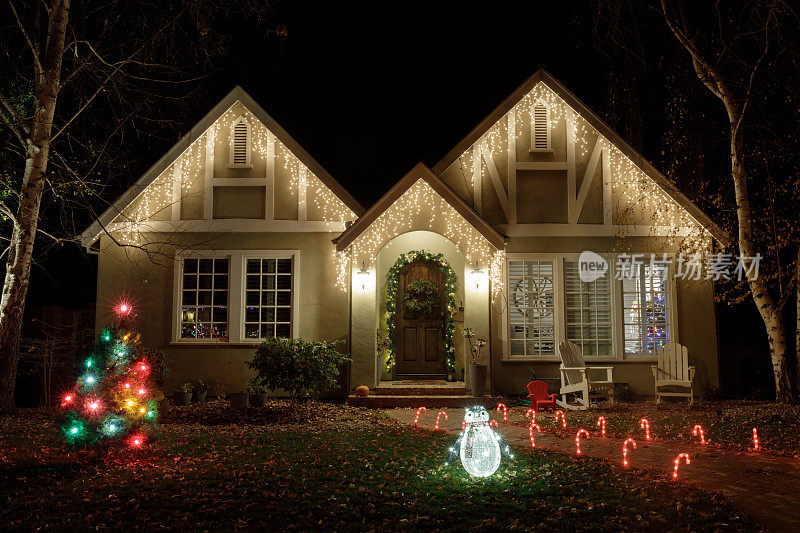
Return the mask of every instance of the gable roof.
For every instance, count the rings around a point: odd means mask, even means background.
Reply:
[[[440,178],[422,163],[417,163],[412,169],[349,227],[332,241],[336,246],[337,252],[345,249],[397,200],[419,180],[424,181],[451,206],[495,248],[501,250],[508,238],[500,233],[476,212]]]
[[[80,235],[80,240],[85,246],[89,246],[105,228],[153,182],[196,140],[228,110],[238,101],[240,102],[328,188],[352,211],[358,216],[365,211],[358,201],[340,184],[285,130],[241,87],[237,85],[179,141],[143,174],[139,179],[112,204]]]
[[[433,167],[433,171],[439,176],[470,147],[476,142],[494,125],[541,82],[561,98],[600,134],[612,143],[650,178],[673,200],[686,211],[717,240],[726,246],[730,246],[733,241],[730,235],[721,228],[659,171],[593,112],[584,103],[544,69],[540,68],[511,94]]]

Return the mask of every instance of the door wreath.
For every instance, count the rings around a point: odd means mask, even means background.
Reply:
[[[434,284],[426,280],[419,279],[410,283],[407,287],[403,295],[403,299],[406,310],[413,315],[425,315],[430,313],[438,306],[439,295]]]

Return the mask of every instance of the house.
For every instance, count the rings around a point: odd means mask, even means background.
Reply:
[[[173,383],[193,378],[225,381],[231,389],[241,389],[250,373],[243,364],[263,337],[286,336],[319,340],[346,339],[352,357],[349,388],[395,379],[464,379],[471,357],[462,332],[467,328],[489,342],[481,355],[488,362],[491,389],[507,394],[523,390],[530,377],[558,377],[558,343],[567,338],[580,346],[587,361],[615,367],[615,379],[641,394],[651,394],[655,349],[669,338],[686,345],[698,370],[698,384],[719,386],[713,283],[708,280],[676,277],[676,253],[712,250],[730,240],[707,216],[546,71],[540,69],[433,167],[417,164],[367,211],[240,87],[230,93],[82,235],[83,243],[98,253],[98,327],[119,299],[128,298],[139,312],[139,324],[145,343],[159,347],[170,357]],[[582,281],[580,253],[591,250],[600,265],[594,279]]]

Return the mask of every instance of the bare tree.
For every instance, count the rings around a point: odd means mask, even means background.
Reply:
[[[152,0],[95,2],[91,0],[41,0],[30,2],[1,0],[0,20],[11,22],[0,29],[0,70],[5,73],[0,82],[0,143],[6,156],[0,160],[0,226],[10,225],[9,236],[0,235],[7,244],[0,254],[6,261],[0,308],[0,414],[12,410],[24,308],[37,235],[60,244],[76,241],[81,218],[74,213],[97,202],[104,188],[130,179],[126,170],[111,166],[115,153],[125,150],[125,131],[135,131],[139,138],[144,135],[133,121],[137,116],[147,121],[150,131],[162,125],[155,102],[169,101],[174,108],[182,103],[188,109],[191,93],[213,63],[212,58],[224,49],[227,37],[214,31],[215,20],[232,14],[261,22],[267,19],[269,3],[236,2],[231,0],[178,0],[171,2]],[[63,206],[68,227],[57,233],[43,226],[40,210],[46,197]]]
[[[728,119],[730,174],[735,193],[739,252],[742,258],[754,258],[758,250],[754,236],[754,217],[746,167],[747,152],[752,149],[746,142],[744,131],[760,69],[769,56],[773,35],[778,30],[778,18],[786,12],[786,7],[779,1],[753,1],[726,8],[738,10],[747,16],[734,16],[722,11],[723,7],[719,2],[715,4],[712,17],[694,17],[687,11],[698,6],[681,5],[680,1],[661,0],[662,14],[669,28],[682,47],[689,53],[696,76],[722,104]],[[787,365],[787,339],[781,312],[783,298],[775,298],[763,277],[748,273],[747,283],[767,332],[777,401],[789,401],[792,396],[790,378]],[[692,20],[702,20],[707,27],[693,26]]]

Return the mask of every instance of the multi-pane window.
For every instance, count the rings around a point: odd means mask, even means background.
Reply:
[[[181,322],[180,337],[184,339],[213,339],[228,340],[228,308],[229,258],[186,258],[181,261]]]
[[[668,268],[666,263],[647,263],[631,264],[622,282],[623,315],[625,355],[635,355],[654,356],[658,347],[666,343],[669,337],[669,315],[670,305],[667,281]]]
[[[611,277],[608,271],[601,277],[594,281],[584,282],[580,279],[579,263],[574,261],[565,261],[565,270],[566,338],[581,347],[584,356],[612,356],[612,314]]]
[[[508,264],[509,296],[510,354],[520,356],[555,356],[554,262],[542,260],[510,260]]]
[[[292,289],[293,263],[291,258],[246,258],[244,292],[244,321],[245,339],[260,339],[274,337],[291,337],[292,309]]]

